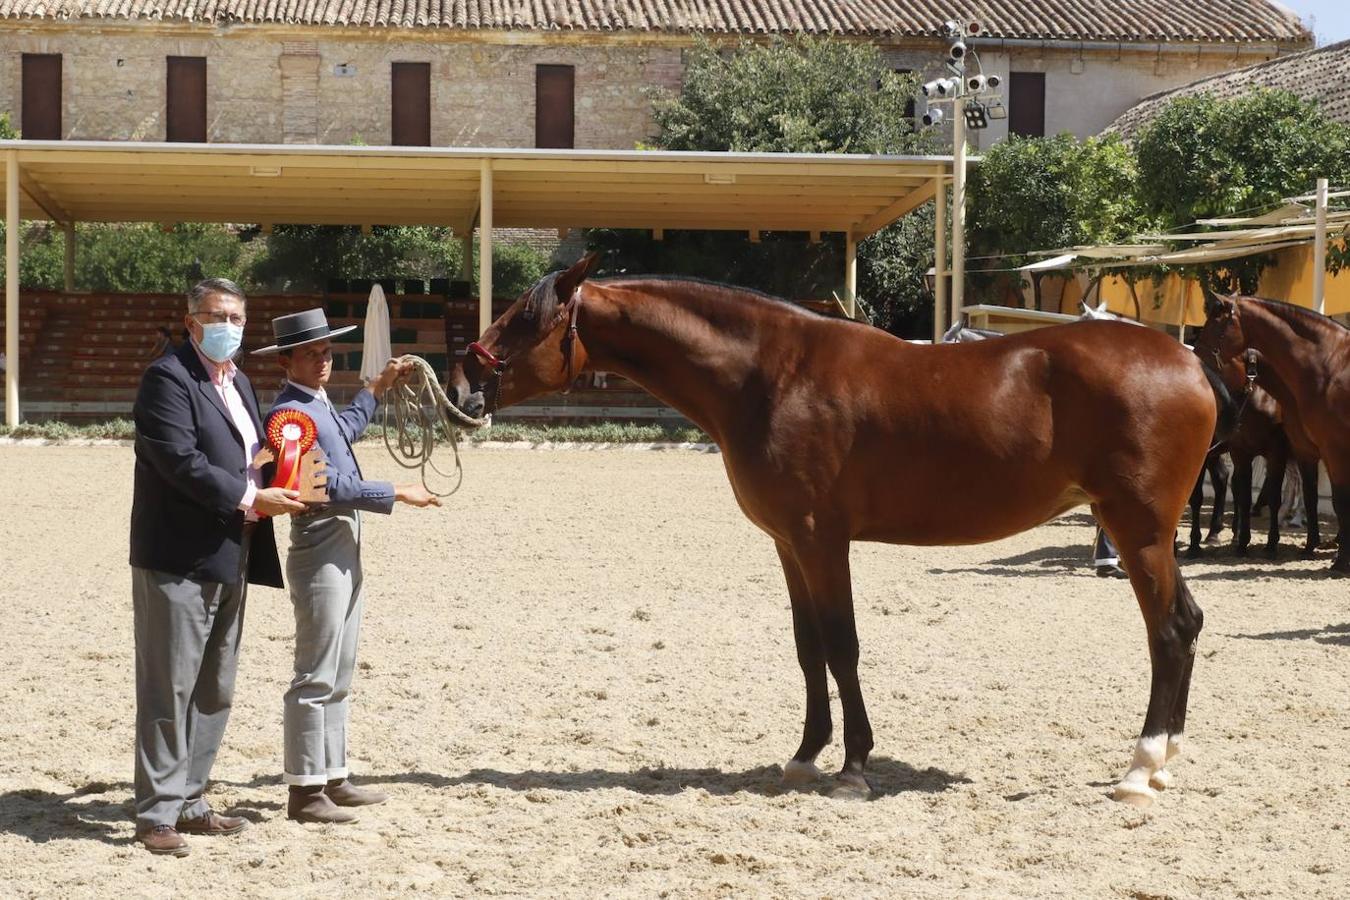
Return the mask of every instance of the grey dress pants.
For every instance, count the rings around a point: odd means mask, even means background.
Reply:
[[[251,529],[246,529],[237,581],[233,584],[193,581],[181,576],[138,567],[132,567],[136,680],[135,805],[138,833],[160,825],[175,825],[180,818],[197,818],[209,811],[203,793],[230,714],[244,614]]]
[[[347,747],[348,698],[354,672],[362,608],[362,581],[359,512],[352,510],[325,510],[318,513],[292,517],[290,550],[285,567],[296,622],[294,678],[284,697],[284,782],[290,785],[313,786],[348,777]]]

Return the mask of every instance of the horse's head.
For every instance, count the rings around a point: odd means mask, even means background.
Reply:
[[[1217,373],[1222,374],[1229,361],[1239,358],[1247,347],[1235,296],[1218,295],[1204,287],[1206,321],[1193,347],[1198,356]]]
[[[581,285],[597,266],[599,254],[589,254],[568,270],[549,274],[520,296],[468,349],[464,359],[450,372],[449,396],[464,413],[477,417],[529,398],[569,387],[572,378],[584,368],[586,356],[575,332]]]

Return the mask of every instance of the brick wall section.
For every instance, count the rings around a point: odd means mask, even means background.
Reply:
[[[644,86],[654,83],[679,88],[681,50],[625,40],[610,46],[559,41],[521,46],[494,43],[334,39],[332,30],[310,29],[311,40],[289,40],[243,29],[217,35],[185,28],[181,37],[145,28],[110,34],[83,22],[35,29],[9,29],[0,38],[0,110],[9,110],[20,129],[20,74],[22,53],[62,53],[66,140],[164,140],[166,56],[206,56],[208,85],[208,139],[212,142],[269,143],[388,144],[391,136],[391,63],[406,61],[429,62],[432,70],[432,143],[441,146],[534,147],[535,66],[560,63],[576,67],[576,144],[579,149],[631,149],[653,132]]]
[[[80,22],[7,25],[0,42],[0,110],[10,110],[19,127],[21,53],[63,53],[64,125],[66,139],[164,140],[165,56],[206,56],[208,61],[208,139],[213,142],[269,143],[388,144],[391,130],[391,63],[402,61],[429,62],[432,74],[432,143],[439,146],[533,147],[536,65],[563,64],[576,67],[576,146],[580,149],[630,149],[653,135],[647,87],[679,90],[686,39],[644,38],[630,34],[536,35],[478,32],[429,35],[423,32],[345,33],[336,28],[272,30],[240,27],[218,33],[194,26],[165,23],[116,27]],[[1080,67],[1077,50],[984,50],[986,72],[1039,71],[1047,72],[1047,130],[1092,135],[1145,95],[1264,58],[1247,53],[1197,55],[1084,51]],[[941,48],[936,42],[919,40],[884,48],[893,67],[915,69],[928,79],[944,74]],[[976,140],[983,146],[1005,134],[1006,123],[996,123]]]

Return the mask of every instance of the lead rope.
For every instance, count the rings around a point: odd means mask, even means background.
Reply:
[[[458,432],[460,428],[477,428],[486,424],[486,419],[471,418],[452,403],[442,388],[431,364],[419,356],[407,355],[399,358],[399,362],[411,361],[414,365],[412,373],[385,392],[382,401],[383,413],[382,426],[384,443],[390,454],[399,465],[409,469],[419,469],[423,488],[438,497],[445,497],[455,494],[462,484],[463,472],[458,447]],[[442,472],[432,461],[438,425],[444,430],[453,452],[455,467],[453,473]],[[436,492],[428,485],[426,473],[428,469],[443,479],[453,479],[454,483],[447,492]],[[391,417],[393,421],[394,440],[391,444]]]

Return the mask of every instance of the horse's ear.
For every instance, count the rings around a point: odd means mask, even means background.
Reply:
[[[598,268],[601,256],[599,252],[592,252],[587,254],[570,268],[560,274],[555,283],[558,300],[564,303],[568,302],[580,284]]]
[[[1222,300],[1210,287],[1206,280],[1202,278],[1201,283],[1202,292],[1204,297],[1204,305],[1206,317],[1210,319],[1215,319],[1220,317],[1224,311],[1224,304]]]

